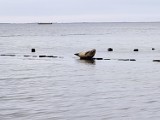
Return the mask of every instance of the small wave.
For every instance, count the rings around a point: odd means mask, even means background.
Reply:
[[[17,77],[12,77],[0,78],[0,80],[16,80],[14,79],[18,80],[22,80],[33,79],[45,78],[49,78],[60,77],[65,77],[61,75],[58,76],[56,75],[54,76],[37,76],[25,77],[21,77],[15,78]]]
[[[103,34],[61,34],[61,36],[80,36],[93,35],[104,35],[109,34],[111,33],[107,33]]]
[[[77,36],[82,35],[88,35],[86,34],[61,34],[61,36],[74,36],[79,35]]]
[[[15,37],[24,36],[22,35],[2,35],[4,36],[0,36],[1,37]]]
[[[159,101],[151,100],[146,102],[146,103],[150,104],[158,102]]]

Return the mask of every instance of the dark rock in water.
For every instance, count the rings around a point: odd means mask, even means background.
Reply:
[[[160,60],[153,60],[153,62],[160,62]]]
[[[93,60],[103,60],[103,58],[93,58]]]
[[[46,57],[46,55],[39,55],[39,57]]]
[[[137,61],[134,59],[130,59],[130,61]]]
[[[57,58],[58,56],[46,55],[40,55],[38,56],[42,58],[43,57],[53,58]]]
[[[32,57],[37,57],[37,55],[33,55]]]
[[[103,58],[96,58],[96,60],[103,60]]]
[[[24,57],[30,57],[30,55],[24,55]]]
[[[34,56],[28,55],[24,55],[24,57],[37,57],[37,55],[32,55]]]
[[[134,59],[117,59],[120,61],[137,61]]]
[[[110,59],[102,59],[105,60],[112,60]]]
[[[133,51],[138,52],[139,50],[138,49],[134,49]]]
[[[0,56],[8,56],[13,57],[17,55],[9,54],[1,54]]]
[[[53,56],[49,55],[51,56],[47,56],[45,57],[53,58],[57,58],[59,56]]]
[[[120,61],[129,61],[131,59],[117,59]]]
[[[33,48],[32,47],[31,52],[35,52],[37,51]]]
[[[155,48],[152,48],[152,50],[155,50]]]
[[[108,48],[108,51],[113,51],[113,48]]]

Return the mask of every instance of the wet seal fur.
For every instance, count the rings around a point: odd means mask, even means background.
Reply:
[[[79,57],[81,58],[79,59],[84,59],[89,60],[93,58],[96,52],[96,49],[93,49],[91,50],[83,52],[85,51],[77,53],[73,54]]]

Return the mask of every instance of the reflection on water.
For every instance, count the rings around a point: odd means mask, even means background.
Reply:
[[[90,64],[95,65],[96,64],[95,60],[91,59],[91,60],[78,59],[77,58],[77,62],[86,64]]]

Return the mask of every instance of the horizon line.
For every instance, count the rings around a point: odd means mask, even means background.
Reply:
[[[104,22],[0,22],[0,24],[32,24],[45,23],[59,24],[66,24],[79,23],[160,23],[160,21],[108,21]]]

